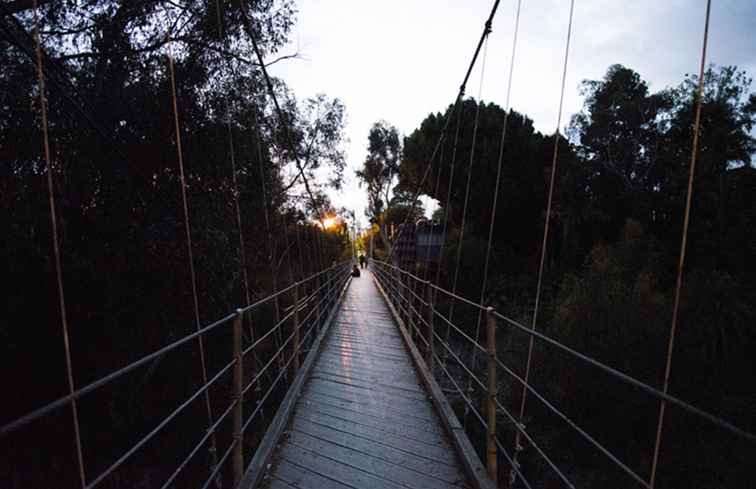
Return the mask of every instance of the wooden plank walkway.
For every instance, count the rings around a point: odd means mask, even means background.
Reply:
[[[275,454],[262,486],[274,489],[293,488],[311,489],[328,488],[346,489],[401,488],[423,489],[470,488],[455,452],[419,379],[394,321],[369,272],[363,272],[362,277],[353,279],[300,398],[288,427]]]

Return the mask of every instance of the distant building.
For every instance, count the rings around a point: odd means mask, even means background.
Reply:
[[[432,265],[437,265],[440,261],[441,250],[444,238],[443,233],[443,227],[440,223],[436,223],[432,221],[421,219],[416,223],[415,238],[416,261],[421,264],[428,263]]]
[[[419,266],[437,267],[440,261],[443,242],[443,232],[442,225],[425,219],[421,219],[413,224],[409,223],[398,226],[395,230],[394,256],[396,264],[403,269],[413,271]]]
[[[393,233],[394,241],[393,245],[394,249],[393,255],[396,265],[405,270],[414,270],[415,266],[415,224],[406,223],[400,225],[395,228]]]

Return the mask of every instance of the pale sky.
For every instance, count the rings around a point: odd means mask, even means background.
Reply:
[[[430,112],[442,111],[453,102],[491,7],[493,0],[298,0],[299,12],[286,53],[298,50],[304,58],[273,65],[270,73],[285,80],[300,100],[321,92],[344,101],[347,110],[346,183],[342,192],[330,195],[335,205],[353,209],[363,225],[366,197],[354,174],[366,157],[367,136],[371,125],[382,118],[396,126],[404,136],[410,134]],[[600,79],[611,64],[620,63],[640,73],[654,91],[680,83],[685,73],[698,72],[706,4],[706,0],[576,0],[565,96],[565,107],[561,128],[565,127],[571,115],[580,109],[582,101],[577,88],[582,79]],[[537,129],[548,134],[555,130],[570,0],[523,0],[510,106],[533,119]],[[713,0],[707,61],[722,65],[734,64],[756,75],[756,2],[749,0]],[[502,0],[492,26],[481,98],[504,106],[517,0]],[[468,83],[467,94],[477,97],[480,74],[480,62]]]

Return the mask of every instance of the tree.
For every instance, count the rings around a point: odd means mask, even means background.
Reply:
[[[345,106],[338,98],[330,99],[324,94],[318,94],[300,104],[286,91],[285,117],[288,128],[277,125],[272,128],[272,134],[277,143],[276,152],[282,159],[281,165],[286,167],[288,181],[283,186],[282,192],[292,192],[302,197],[297,200],[304,202],[303,206],[316,219],[322,219],[326,209],[331,206],[325,191],[326,186],[339,190],[343,182],[343,174],[345,166],[344,146]]]
[[[172,87],[166,54],[171,48],[174,63],[176,95],[201,322],[206,323],[245,303],[243,267],[249,272],[250,299],[271,293],[274,279],[286,287],[288,271],[306,269],[316,261],[295,250],[298,242],[317,242],[327,264],[342,252],[344,239],[324,232],[319,240],[301,216],[308,206],[297,194],[299,183],[284,169],[293,159],[283,149],[280,126],[256,62],[250,61],[251,43],[243,27],[239,1],[135,2],[96,0],[89,2],[38,2],[46,84],[52,165],[66,297],[71,328],[71,347],[77,385],[84,385],[195,330],[179,175]],[[22,0],[9,5],[15,16],[0,8],[0,181],[1,273],[13,289],[0,313],[0,370],[20,372],[8,387],[19,394],[6,405],[10,417],[21,415],[66,392],[66,380],[61,373],[61,339],[41,140],[32,15]],[[186,348],[123,379],[115,389],[104,388],[87,396],[82,405],[97,406],[98,413],[81,426],[84,447],[98,447],[84,455],[94,468],[111,464],[133,440],[134,433],[148,433],[165,407],[176,405],[197,388],[196,349]],[[292,94],[284,108],[306,175],[318,179],[329,169],[332,184],[339,183],[344,168],[341,152],[344,107],[338,100],[318,96],[299,105]],[[29,459],[23,455],[65,424],[52,419],[30,426],[13,450],[7,443],[0,448],[0,474],[19,474],[7,486],[66,487],[77,485],[68,452],[69,435],[54,436]],[[275,62],[295,21],[293,1],[278,0],[269,2],[243,2],[263,56]],[[184,416],[158,445],[145,446],[142,453],[153,463],[119,469],[119,484],[131,487],[166,479],[174,469],[159,453],[164,447],[185,446],[179,434],[204,423],[201,417]],[[220,336],[206,336],[209,369],[227,353],[228,342]],[[206,475],[207,465],[200,458],[188,468],[189,476]],[[257,329],[274,323],[271,310],[261,310]],[[114,443],[90,443],[104,431]],[[284,82],[273,80],[277,95],[288,93]],[[238,242],[241,230],[246,245],[244,255]],[[237,226],[235,200],[241,216],[241,229]]]
[[[391,209],[391,192],[399,169],[399,165],[402,154],[402,147],[398,130],[386,121],[380,121],[373,124],[368,136],[368,154],[361,170],[356,172],[360,184],[365,184],[367,188],[368,204],[365,213],[371,224],[378,224],[382,239],[381,243],[387,245],[389,242],[386,218]]]
[[[471,166],[472,136],[477,102],[470,99],[462,103],[459,136],[456,137],[456,114],[450,105],[444,114],[429,114],[417,129],[405,139],[404,152],[400,172],[401,177],[399,187],[407,191],[415,191],[427,169],[436,143],[441,134],[445,118],[450,117],[454,120],[437,159],[433,162],[420,192],[438,200],[451,226],[459,226],[462,221],[468,175],[472,185],[467,208],[467,221],[465,233],[487,236],[498,168],[500,141],[506,113],[502,108],[492,103],[486,104],[481,101],[475,155]],[[532,120],[512,110],[507,119],[507,132],[504,148],[501,179],[495,225],[497,229],[517,229],[516,233],[499,232],[495,234],[495,245],[499,250],[512,249],[522,256],[529,256],[539,238],[546,193],[544,169],[551,164],[553,140],[535,131]],[[560,161],[572,159],[571,150],[565,143],[560,149]],[[523,266],[526,262],[522,260],[511,266]]]
[[[659,158],[661,138],[666,128],[668,111],[672,103],[669,92],[651,94],[645,81],[634,71],[619,65],[611,65],[602,80],[586,80],[582,82],[581,93],[585,98],[583,110],[572,117],[569,134],[580,143],[579,152],[585,167],[586,187],[589,197],[588,202],[592,216],[602,223],[602,237],[614,239],[627,218],[637,219],[645,225],[653,219],[652,206],[659,183]]]
[[[413,201],[414,194],[396,188],[390,202],[382,218],[383,225],[387,227],[398,226],[406,222],[412,224],[425,215],[424,207],[421,200],[417,199]]]
[[[748,172],[734,172],[738,167],[752,167],[752,159],[756,149],[756,139],[751,135],[756,119],[756,93],[751,92],[752,80],[742,71],[733,66],[717,67],[712,65],[706,70],[701,112],[699,151],[695,177],[691,229],[692,261],[702,260],[712,266],[718,266],[726,259],[725,250],[741,247],[741,243],[728,243],[727,238],[741,214],[749,210],[742,207],[744,202],[733,201],[729,196],[730,191],[736,191],[739,178],[748,176]],[[690,74],[674,91],[674,101],[669,128],[664,141],[664,160],[667,176],[663,190],[665,198],[660,214],[665,217],[666,228],[677,234],[681,226],[693,137],[693,123],[695,115],[695,95],[699,77]],[[728,203],[734,207],[728,210]]]
[[[373,222],[379,222],[381,214],[388,208],[390,201],[390,195],[399,169],[399,165],[402,155],[402,146],[397,128],[384,121],[380,121],[373,124],[368,136],[368,154],[361,170],[357,170],[356,174],[361,184],[366,184],[368,196],[368,204],[365,215]]]

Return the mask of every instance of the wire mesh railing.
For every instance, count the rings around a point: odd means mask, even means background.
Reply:
[[[627,374],[567,345],[551,336],[528,327],[496,310],[453,293],[397,266],[373,259],[371,265],[374,276],[407,328],[409,334],[439,385],[451,387],[443,392],[448,396],[455,396],[462,401],[458,414],[462,417],[466,432],[486,464],[489,475],[494,481],[503,480],[505,472],[509,470],[509,485],[514,486],[518,481],[526,488],[533,487],[519,457],[526,443],[564,487],[574,488],[581,485],[571,478],[569,468],[559,463],[552,447],[547,447],[502,399],[500,372],[538,401],[545,412],[568,428],[589,447],[637,486],[651,488],[651,483],[619,453],[584,426],[585,422],[574,418],[539,388],[514,369],[506,352],[497,351],[497,334],[515,331],[522,333],[582,364],[593,372],[609,376],[613,381],[634,389],[655,401],[665,401],[717,429],[730,434],[752,447],[756,447],[756,435],[722,418]],[[468,306],[472,312],[465,323],[450,316],[444,306],[454,302]],[[505,428],[518,434],[522,442],[512,448],[504,439]],[[507,463],[500,466],[499,459]]]
[[[134,442],[118,457],[110,462],[94,476],[86,478],[84,486],[88,489],[102,486],[159,435],[170,429],[171,423],[201,399],[206,392],[224,382],[231,384],[226,393],[226,402],[216,399],[215,405],[222,404],[221,413],[208,428],[201,423],[197,424],[204,433],[192,442],[189,435],[185,439],[186,453],[178,456],[179,462],[167,478],[154,486],[162,488],[181,487],[181,476],[225,424],[228,436],[220,457],[212,457],[216,462],[201,487],[237,487],[245,471],[245,460],[250,460],[271,417],[265,415],[265,409],[275,413],[276,406],[271,400],[282,398],[288,388],[287,381],[295,376],[303,357],[338,306],[340,293],[349,278],[351,262],[344,262],[313,274],[215,321],[84,386],[0,427],[0,444],[21,432],[30,425],[52,416],[58,411],[149,364],[212,332],[227,330],[229,359],[213,372],[208,372],[208,380],[159,419],[154,420],[154,427]],[[256,312],[275,304],[277,321],[256,337],[244,335],[244,326],[261,331],[263,324],[254,324]],[[87,421],[84,417],[81,425],[86,426]],[[87,446],[88,451],[98,447]]]

